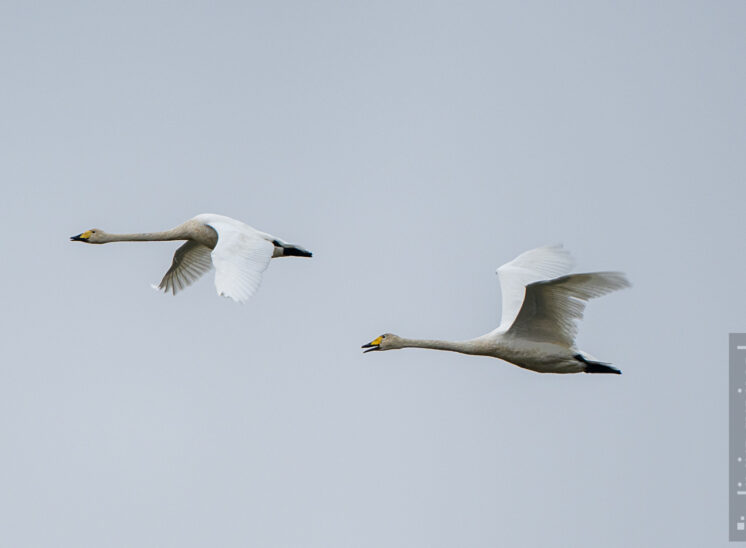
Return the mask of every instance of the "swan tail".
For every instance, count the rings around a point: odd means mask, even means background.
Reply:
[[[581,354],[576,354],[574,358],[585,365],[584,373],[591,373],[616,374],[621,374],[621,371],[607,363],[589,360]]]

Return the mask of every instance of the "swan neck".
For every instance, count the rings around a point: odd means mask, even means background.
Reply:
[[[178,226],[177,228],[159,232],[140,233],[120,234],[106,234],[104,243],[114,242],[137,241],[167,241],[188,239],[188,237]]]
[[[402,342],[403,348],[422,348],[457,352],[469,354],[474,353],[474,349],[472,345],[469,344],[469,341],[456,341],[434,340],[410,339],[404,339],[403,337]]]

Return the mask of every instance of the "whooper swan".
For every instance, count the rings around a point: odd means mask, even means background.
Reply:
[[[362,347],[369,348],[365,352],[413,347],[452,351],[467,354],[495,357],[529,370],[544,373],[610,373],[621,374],[621,371],[605,363],[596,361],[588,354],[575,348],[574,340],[577,333],[576,321],[582,318],[587,300],[630,286],[624,274],[619,272],[603,272],[568,274],[573,264],[570,254],[560,246],[547,246],[528,251],[497,269],[502,291],[502,316],[500,326],[488,334],[464,341],[421,340],[404,338],[387,332]]]
[[[127,241],[160,241],[187,240],[175,252],[171,266],[156,289],[175,294],[193,283],[214,266],[216,291],[219,295],[228,297],[238,302],[245,302],[253,295],[261,283],[262,275],[272,258],[289,256],[312,257],[312,253],[299,246],[290,244],[229,217],[213,214],[201,214],[170,230],[154,233],[110,234],[98,229],[88,230],[69,239],[92,244]]]

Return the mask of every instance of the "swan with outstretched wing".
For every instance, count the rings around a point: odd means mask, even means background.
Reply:
[[[100,229],[90,229],[69,239],[91,244],[130,241],[162,241],[187,240],[175,252],[171,266],[159,284],[154,288],[174,295],[194,282],[214,267],[215,271],[215,284],[218,294],[243,303],[255,293],[261,283],[263,274],[272,258],[289,256],[312,257],[312,253],[302,247],[284,242],[278,238],[257,230],[247,224],[225,216],[213,214],[201,214],[172,229],[160,232],[125,234],[109,234]]]
[[[631,286],[624,274],[619,272],[600,272],[569,274],[574,262],[569,253],[560,246],[547,246],[525,252],[497,270],[502,290],[502,312],[500,325],[489,334],[463,341],[426,340],[405,338],[389,333],[380,336],[364,346],[366,352],[407,348],[426,348],[495,357],[527,369],[544,373],[622,373],[618,369],[597,360],[575,347],[578,320],[582,319],[586,301]]]

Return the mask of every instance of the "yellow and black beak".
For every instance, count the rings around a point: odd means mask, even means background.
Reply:
[[[380,336],[375,339],[369,343],[362,346],[361,348],[367,348],[364,353],[371,352],[369,351],[381,350],[380,345],[383,338],[384,337]]]
[[[70,237],[70,241],[79,241],[86,242],[91,236],[91,232],[90,230],[82,233],[78,235]]]

